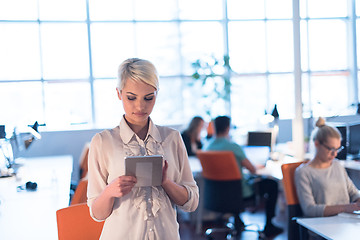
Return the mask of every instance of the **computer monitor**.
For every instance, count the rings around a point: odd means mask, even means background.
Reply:
[[[345,125],[339,125],[335,127],[338,129],[341,135],[341,146],[343,146],[344,147],[342,151],[337,154],[337,158],[340,160],[346,160],[347,158],[347,153],[348,149],[347,144],[348,146],[347,141],[348,141],[347,138],[348,127]]]
[[[349,140],[348,149],[348,153],[352,155],[357,158],[359,158],[360,156],[360,123],[356,123],[358,124],[350,124],[349,127],[349,135],[348,142]]]
[[[252,131],[248,132],[248,138],[247,145],[250,146],[266,146],[271,147],[272,145],[272,133],[269,131]]]
[[[343,123],[335,122],[331,122],[328,124],[335,127],[340,131],[342,139],[341,144],[344,148],[337,156],[337,158],[341,160],[352,159],[360,159],[360,122],[341,122]]]
[[[5,126],[6,125],[0,125],[0,139],[2,139],[6,137]]]
[[[254,164],[258,166],[265,166],[268,159],[269,160],[271,156],[271,155],[269,146],[243,146],[243,150],[247,158]]]

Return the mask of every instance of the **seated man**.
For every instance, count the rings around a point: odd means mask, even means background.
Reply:
[[[250,161],[246,156],[241,146],[233,142],[229,139],[230,125],[230,118],[226,116],[219,116],[214,120],[215,134],[215,138],[210,141],[204,150],[225,151],[233,151],[237,161],[242,174],[242,166],[249,170],[250,173],[255,174],[256,172],[256,168]],[[275,215],[275,210],[278,194],[278,183],[272,179],[266,178],[261,178],[259,182],[257,182],[258,186],[259,192],[265,198],[265,202],[266,222],[265,227],[263,231],[266,237],[273,237],[283,232],[283,229],[277,227],[272,223],[272,219]],[[254,196],[253,186],[249,183],[245,177],[243,177],[243,195],[245,200],[248,198],[253,198]]]

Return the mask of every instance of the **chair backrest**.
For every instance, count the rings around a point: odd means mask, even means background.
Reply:
[[[303,214],[299,202],[297,195],[295,183],[295,171],[298,166],[305,162],[298,162],[294,163],[284,164],[281,166],[283,177],[283,181],[282,179],[284,189],[285,197],[287,204],[288,214],[288,240],[296,240],[300,239],[300,232],[299,227],[295,221],[293,217],[299,217],[303,216]]]
[[[214,132],[214,124],[213,120],[209,122],[206,131],[207,129],[207,138],[211,138],[214,134],[215,130]]]
[[[57,210],[56,215],[57,219],[58,237],[59,240],[98,240],[101,234],[104,222],[97,222],[92,219],[90,215],[89,209],[86,203],[73,205],[62,209]]]
[[[244,210],[242,194],[242,178],[240,170],[233,152],[229,151],[197,151],[196,154],[202,166],[202,173],[204,181],[203,193],[204,205],[206,209],[222,213],[228,213],[237,214]]]
[[[70,205],[72,205],[82,203],[86,203],[87,201],[87,187],[88,181],[87,179],[83,179],[81,180],[80,180],[76,188],[73,196],[72,197]]]
[[[203,177],[212,180],[221,180],[225,181],[232,180],[238,180],[242,178],[240,170],[233,152],[231,151],[198,151],[196,154],[202,166],[202,173]]]
[[[86,177],[88,172],[88,157],[90,145],[89,143],[86,143],[83,148],[79,161],[80,165],[80,179],[82,179]]]
[[[285,198],[287,203],[287,205],[292,205],[299,204],[299,201],[297,196],[294,177],[296,168],[302,164],[304,162],[296,162],[294,163],[284,164],[281,166],[283,177],[283,185],[285,194]]]

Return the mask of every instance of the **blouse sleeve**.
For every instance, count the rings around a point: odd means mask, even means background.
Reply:
[[[296,190],[300,205],[303,212],[306,217],[322,217],[325,208],[325,204],[316,204],[313,194],[313,191],[310,177],[308,176],[308,172],[306,168],[301,166],[296,169],[295,174],[295,182]]]
[[[178,133],[175,139],[177,143],[177,157],[179,161],[180,169],[180,173],[179,180],[178,184],[184,186],[186,189],[188,193],[188,201],[183,205],[178,207],[184,211],[188,212],[192,212],[195,211],[198,205],[199,199],[199,192],[198,187],[193,177],[193,176],[188,159],[185,146],[182,140],[180,133]]]
[[[103,152],[101,151],[102,147],[102,139],[100,134],[96,134],[93,138],[90,144],[89,156],[88,157],[88,180],[87,199],[87,203],[90,209],[90,214],[94,219],[94,220],[98,221],[100,220],[95,219],[92,210],[92,205],[94,201],[101,193],[107,184],[107,172],[105,164]]]

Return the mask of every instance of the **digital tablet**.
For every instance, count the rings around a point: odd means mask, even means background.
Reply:
[[[130,176],[134,176],[138,179],[135,187],[152,186],[160,186],[162,181],[162,174],[163,156],[159,155],[154,155],[150,156],[129,156],[125,157],[125,175]]]

